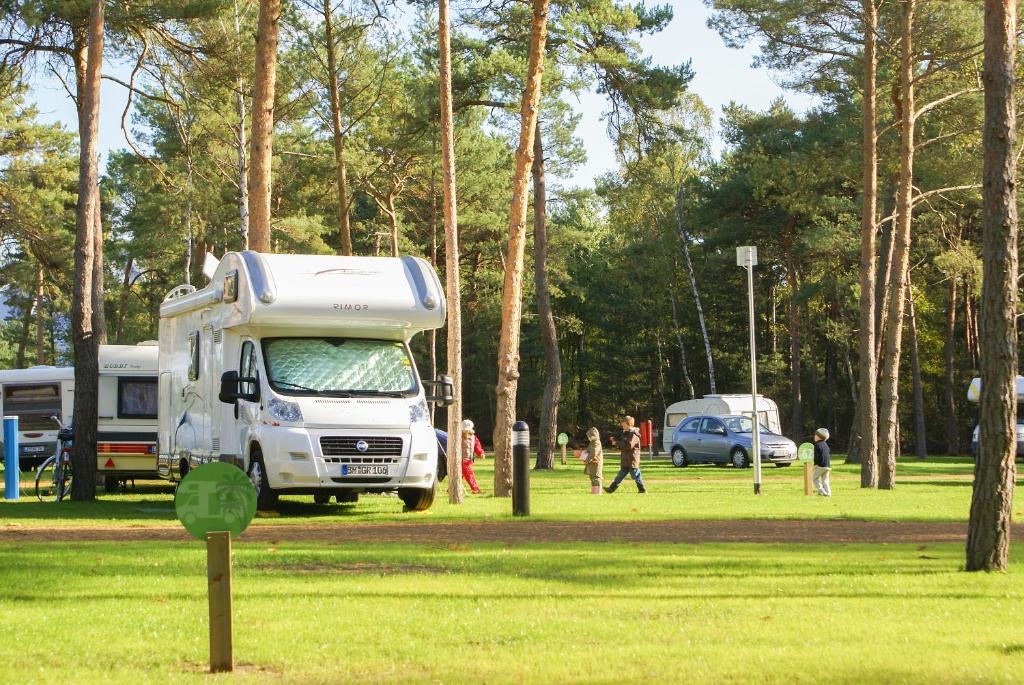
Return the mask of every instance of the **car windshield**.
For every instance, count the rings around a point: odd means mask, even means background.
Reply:
[[[349,396],[409,396],[418,390],[412,361],[405,344],[395,341],[342,338],[275,338],[262,341],[270,386],[277,392],[293,395],[314,394]]]
[[[727,417],[723,419],[724,422],[729,431],[735,433],[751,433],[753,423],[750,417]],[[760,428],[760,434],[774,434],[761,423]]]

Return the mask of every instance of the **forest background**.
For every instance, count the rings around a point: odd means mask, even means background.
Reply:
[[[730,45],[745,46],[802,104],[797,112],[780,100],[759,109],[730,104],[718,112],[700,100],[684,42],[675,65],[658,66],[641,52],[641,37],[666,31],[673,8],[597,0],[552,3],[540,117],[542,169],[534,168],[533,182],[546,183],[545,242],[537,241],[531,205],[529,264],[546,266],[548,277],[526,279],[518,402],[520,417],[538,426],[554,379],[560,383],[557,428],[575,434],[593,424],[608,431],[623,412],[658,421],[667,403],[711,392],[742,392],[749,386],[744,271],[735,265],[735,246],[757,244],[756,303],[761,391],[779,402],[786,434],[799,439],[821,424],[830,427],[841,449],[855,445],[860,337],[862,106],[860,1],[719,0],[710,4],[711,25]],[[339,252],[342,221],[349,221],[355,254],[411,254],[426,257],[444,274],[444,237],[439,143],[436,8],[429,5],[299,0],[284,5],[278,61],[273,169],[272,248],[288,252]],[[108,154],[100,186],[107,342],[131,343],[156,337],[158,302],[180,282],[202,285],[202,256],[244,247],[244,187],[258,4],[247,0],[148,1],[142,22],[108,20],[108,57],[128,66],[107,76],[134,90],[121,120],[129,142]],[[880,3],[877,27],[878,148],[877,301],[901,280],[908,284],[897,356],[899,441],[904,451],[962,453],[976,419],[965,390],[977,372],[981,210],[981,7],[965,0],[918,0],[912,38],[917,102],[913,102],[911,235],[903,274],[894,236],[906,147],[901,145],[900,59],[906,26],[896,3]],[[510,185],[530,24],[527,4],[510,2],[457,4],[452,41],[465,378],[463,411],[487,437],[493,425]],[[71,363],[70,309],[78,168],[77,135],[70,127],[44,124],[31,102],[40,71],[74,82],[70,65],[46,56],[33,62],[6,58],[0,86],[0,280],[9,314],[0,329],[0,367]],[[616,167],[585,184],[569,182],[588,154],[575,101],[581,93],[590,123],[598,107]],[[9,2],[4,20],[22,27],[41,6],[72,23],[88,13],[88,2]],[[445,331],[416,339],[414,349],[423,375],[444,370]],[[333,46],[342,129],[333,128],[327,48]],[[339,174],[336,143],[343,138],[345,176]],[[550,312],[539,311],[537,294],[550,293]],[[884,331],[887,313],[881,305],[875,317]],[[542,331],[550,320],[556,335],[546,342]],[[339,209],[339,182],[346,189],[344,210]]]

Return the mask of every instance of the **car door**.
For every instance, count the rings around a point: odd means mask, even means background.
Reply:
[[[687,419],[680,423],[676,432],[676,441],[685,451],[690,460],[694,461],[702,459],[701,454],[701,448],[699,428],[701,420],[699,417]]]
[[[718,419],[706,416],[701,422],[700,437],[702,449],[706,459],[716,463],[725,463],[729,457],[729,446],[725,425]]]
[[[258,421],[260,401],[260,377],[258,353],[255,342],[250,339],[244,339],[241,348],[238,372],[240,378],[255,378],[256,382],[239,382],[239,392],[255,397],[255,399],[240,399],[236,402],[235,413],[239,450],[238,460],[243,467],[247,469],[249,465],[246,461],[249,435],[254,429]]]

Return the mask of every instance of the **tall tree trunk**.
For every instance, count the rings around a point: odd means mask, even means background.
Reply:
[[[703,310],[693,266],[689,251],[689,237],[685,225],[683,210],[683,190],[680,183],[676,182],[675,210],[677,229],[682,243],[683,253],[698,316],[698,320],[704,344],[709,377],[710,394],[717,393],[712,351]]]
[[[900,125],[900,169],[896,221],[893,233],[892,283],[889,289],[888,321],[884,328],[885,344],[880,385],[879,433],[879,489],[892,489],[895,485],[896,460],[899,452],[898,430],[899,374],[909,261],[911,234],[914,150],[915,108],[913,75],[914,57],[912,42],[913,23],[916,0],[901,0],[901,36],[899,117]]]
[[[461,480],[460,448],[463,400],[462,345],[459,238],[457,220],[455,152],[452,97],[449,0],[439,0],[439,62],[441,155],[446,257],[446,289],[448,313],[447,326],[447,370],[454,383],[454,400],[447,410],[448,454],[448,494],[450,504],[461,504],[465,500]]]
[[[16,367],[21,368],[25,368],[27,351],[33,317],[33,305],[32,298],[26,295],[22,318],[22,330],[19,339],[16,355]]]
[[[790,285],[790,295],[787,314],[790,337],[790,373],[791,395],[791,435],[798,441],[803,435],[804,428],[803,423],[801,381],[802,374],[801,363],[801,332],[800,309],[797,303],[797,292],[798,288],[794,249],[794,239],[795,221],[790,221],[790,225],[787,231],[786,246],[786,256],[787,278]]]
[[[96,241],[95,235],[98,194],[96,190],[99,178],[97,157],[101,71],[103,54],[104,0],[93,0],[89,16],[86,62],[78,95],[80,118],[80,150],[78,196],[76,212],[75,268],[73,287],[72,332],[75,359],[74,428],[74,438],[72,500],[91,500],[95,498],[98,370],[98,345],[93,308],[95,288],[93,282]]]
[[[553,465],[558,425],[558,410],[561,397],[561,361],[555,322],[553,315],[548,278],[547,258],[548,246],[546,215],[546,197],[544,155],[541,125],[538,116],[534,140],[534,156],[532,164],[532,174],[534,193],[534,270],[538,320],[545,356],[545,382],[538,437],[538,448],[535,469],[552,469]]]
[[[510,497],[512,482],[511,459],[511,428],[516,419],[516,409],[522,305],[522,284],[526,239],[526,217],[528,201],[528,182],[533,159],[533,147],[543,74],[549,0],[532,0],[531,35],[526,80],[521,106],[521,125],[512,186],[507,257],[503,290],[501,329],[498,352],[498,369],[496,389],[496,419],[494,433],[495,462],[494,481],[494,496],[499,497]]]
[[[911,350],[913,405],[915,441],[915,453],[917,457],[923,459],[927,458],[926,425],[924,407],[924,393],[918,344],[916,313],[910,281],[908,277],[906,292],[909,326],[909,342]]]
[[[237,157],[237,180],[239,191],[238,199],[239,213],[239,234],[242,241],[242,250],[249,250],[249,203],[247,181],[247,167],[246,154],[247,144],[246,121],[245,86],[243,78],[241,60],[242,56],[241,43],[242,35],[238,10],[238,1],[234,0],[233,7],[233,18],[237,48],[236,53],[239,63],[239,75],[236,81],[236,114],[238,118]]]
[[[876,315],[875,320],[875,348],[876,372],[880,373],[878,363],[884,344],[886,325],[888,321],[889,297],[894,249],[895,219],[883,222],[881,229],[881,249],[878,261],[875,294]],[[885,194],[886,202],[882,213],[887,217],[894,215],[896,208],[895,196],[898,183],[898,171],[895,180],[890,176],[890,187],[892,191]]]
[[[250,232],[249,239],[250,248],[259,252],[271,252],[271,240],[272,144],[274,121],[274,104],[276,80],[276,64],[281,0],[260,0],[260,7],[256,40],[254,82],[252,105],[252,132],[248,181]]]
[[[349,206],[347,194],[347,176],[345,156],[345,134],[341,118],[341,108],[336,49],[334,38],[334,19],[331,0],[323,0],[323,10],[326,39],[326,51],[328,71],[328,82],[331,105],[332,134],[335,158],[339,224],[340,230],[340,247],[342,255],[353,255],[353,249],[349,217]]]
[[[943,404],[946,426],[947,454],[955,455],[959,453],[955,392],[955,339],[957,288],[957,275],[950,275],[949,280],[948,301],[947,308],[945,346],[945,388]]]
[[[983,137],[983,234],[982,239],[983,277],[982,281],[980,434],[970,515],[966,553],[967,571],[1007,569],[1015,474],[1016,377],[1018,356],[1016,319],[1018,292],[1018,243],[1015,146],[1016,134],[1015,110],[1016,0],[985,0],[985,40],[983,78],[985,89],[985,119]]]
[[[45,364],[45,317],[44,292],[44,272],[42,264],[37,261],[36,268],[35,297],[35,322],[36,364],[41,365]]]
[[[689,374],[687,361],[677,309],[676,299],[670,283],[669,290],[669,294],[672,311],[673,321],[673,326],[680,357],[680,367],[683,379],[690,399],[695,399],[695,389]]]
[[[578,417],[578,422],[581,426],[589,424],[589,413],[587,405],[586,383],[585,352],[585,334],[581,331],[578,337],[577,360],[576,358],[577,370]]]
[[[124,323],[126,318],[128,305],[132,283],[131,273],[134,265],[134,257],[129,255],[125,268],[125,273],[123,279],[116,326],[116,340],[117,344],[124,344]]]
[[[386,207],[386,213],[388,217],[389,225],[389,232],[391,252],[392,257],[399,257],[398,232],[397,212],[394,202],[395,196],[393,192],[389,192],[385,197]]]
[[[855,415],[859,418],[857,452],[861,466],[861,488],[877,487],[878,473],[877,433],[878,429],[877,404],[877,377],[875,292],[876,266],[877,164],[877,65],[875,32],[877,28],[877,15],[875,0],[863,0],[865,22],[863,72],[863,192],[861,226],[861,257],[859,319],[860,330],[858,341],[859,362],[858,366],[859,386]]]
[[[93,237],[95,242],[93,266],[92,294],[93,302],[93,327],[96,337],[97,345],[102,345],[107,343],[105,304],[104,269],[103,256],[103,234],[100,207],[99,183],[93,191],[95,193],[93,223]]]
[[[860,410],[861,406],[858,395],[857,381],[850,355],[850,347],[845,347],[844,356],[845,367],[849,381],[849,385],[853,410],[851,420],[850,433],[845,464],[856,464],[860,463],[863,438],[860,432],[861,423]]]

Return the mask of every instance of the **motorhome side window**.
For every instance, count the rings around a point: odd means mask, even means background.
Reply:
[[[118,418],[124,418],[157,419],[158,393],[157,378],[118,378]]]
[[[199,378],[200,360],[200,355],[199,332],[194,330],[189,336],[189,341],[190,363],[188,374],[189,380],[194,381]]]
[[[249,377],[254,378],[258,378],[258,367],[255,346],[251,341],[246,341],[242,347],[239,372],[239,376],[243,378]],[[254,395],[258,394],[258,383],[250,383],[241,383],[240,390],[243,394]]]
[[[410,396],[419,391],[413,363],[405,343],[385,340],[343,338],[273,338],[263,340],[263,354],[269,383],[276,392],[293,395],[316,394],[343,396]]]

